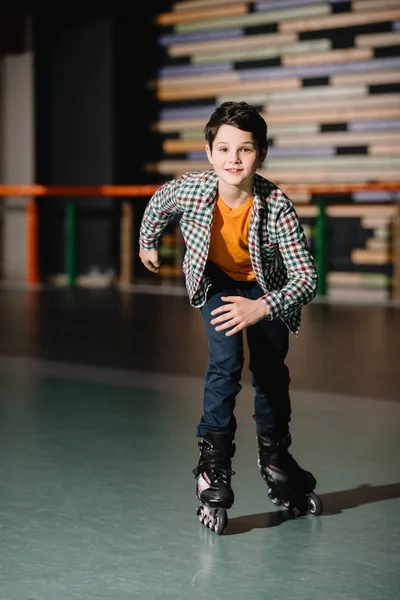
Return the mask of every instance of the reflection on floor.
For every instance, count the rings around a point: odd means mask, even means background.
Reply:
[[[197,521],[192,470],[197,460],[195,429],[201,408],[202,380],[206,363],[206,347],[199,316],[184,297],[123,293],[112,290],[0,290],[0,439],[1,599],[68,600],[172,599],[213,598],[236,600],[304,598],[359,600],[395,600],[400,594],[400,528],[398,516],[400,505],[400,420],[398,351],[400,336],[400,312],[396,307],[341,305],[316,303],[306,307],[300,336],[293,338],[288,362],[292,373],[293,453],[299,462],[315,474],[324,507],[323,515],[294,518],[286,509],[271,504],[257,467],[251,388],[247,371],[237,403],[238,432],[233,481],[235,499],[224,536],[216,536]]]

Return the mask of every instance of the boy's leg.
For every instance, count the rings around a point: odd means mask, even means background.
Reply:
[[[205,377],[203,397],[203,414],[197,428],[197,435],[200,439],[198,445],[200,453],[197,465],[193,471],[196,479],[196,494],[199,500],[198,514],[201,522],[218,532],[225,527],[226,521],[225,510],[230,508],[234,501],[234,494],[231,487],[232,459],[235,453],[235,442],[236,422],[234,411],[237,395],[241,389],[240,381],[243,365],[243,337],[242,333],[227,337],[224,331],[217,332],[211,323],[213,310],[224,303],[220,298],[228,293],[228,288],[222,290],[224,281],[219,278],[209,294],[208,302],[200,309],[208,341],[209,355],[208,367]],[[229,289],[229,294],[238,293],[233,289]]]
[[[283,322],[278,319],[270,321],[265,319],[247,329],[247,338],[250,354],[250,367],[255,394],[255,414],[260,471],[269,488],[272,501],[278,503],[283,500],[303,511],[310,509],[309,495],[315,488],[317,482],[311,473],[301,468],[288,450],[291,445],[291,436],[289,426],[291,415],[291,406],[289,390],[290,382],[289,371],[285,363],[288,347],[289,332]],[[316,515],[320,508],[320,502],[314,499],[314,511]]]
[[[224,331],[217,332],[211,322],[212,318],[211,311],[225,303],[220,298],[228,293],[233,294],[234,290],[216,292],[200,310],[208,340],[209,355],[208,366],[205,378],[203,397],[203,414],[197,429],[197,435],[202,438],[209,429],[214,430],[231,431],[233,435],[236,430],[236,422],[234,411],[237,395],[241,389],[240,381],[242,372],[244,359],[243,350],[243,338],[242,331],[232,336],[226,336]]]
[[[289,431],[289,424],[291,416],[291,405],[289,389],[290,385],[289,369],[285,363],[285,359],[288,351],[289,335],[288,329],[282,321],[278,319],[271,321],[265,319],[247,329],[247,340],[250,356],[249,367],[252,377],[252,383],[255,391],[254,408],[257,433],[267,432],[275,433],[282,437]]]

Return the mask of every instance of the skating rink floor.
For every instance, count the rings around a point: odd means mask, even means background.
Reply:
[[[292,452],[300,464],[314,473],[324,508],[322,516],[293,517],[286,509],[272,505],[258,471],[250,380],[246,366],[243,376],[243,388],[237,400],[238,429],[233,484],[236,497],[225,533],[219,537],[198,522],[193,471],[198,455],[195,430],[201,411],[202,382],[207,360],[207,347],[198,310],[191,308],[185,295],[158,295],[129,290],[10,289],[0,288],[0,600],[229,600],[398,600],[400,596],[400,309],[396,306],[315,301],[304,309],[300,336],[292,336],[288,362],[292,376]]]

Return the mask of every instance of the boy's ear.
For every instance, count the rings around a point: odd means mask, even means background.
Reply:
[[[268,151],[268,146],[267,148],[263,148],[260,153],[259,162],[261,164],[263,163],[267,155]]]
[[[205,149],[207,156],[208,160],[212,165],[213,163],[213,162],[211,154],[211,150],[208,144],[205,145]]]

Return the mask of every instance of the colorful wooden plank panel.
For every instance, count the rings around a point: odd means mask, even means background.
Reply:
[[[262,0],[255,2],[240,0],[181,0],[172,3],[170,11],[157,16],[158,40],[165,53],[157,77],[148,83],[159,103],[158,120],[152,124],[153,132],[159,135],[163,155],[160,160],[149,160],[147,170],[165,180],[189,170],[210,168],[204,153],[203,126],[216,106],[227,100],[246,101],[255,105],[268,121],[270,152],[260,172],[281,186],[296,184],[384,182],[399,179],[400,165],[400,0],[301,0]],[[386,218],[385,225],[368,230],[363,243],[347,250],[347,267],[333,258],[334,271],[330,276],[330,284],[386,286],[390,277],[387,271],[387,239],[392,216],[367,215],[366,204],[389,208],[398,200],[395,192],[376,191],[351,195],[344,200],[355,213],[336,215],[333,205],[329,207],[329,220],[350,223],[364,232],[362,218]],[[312,194],[304,192],[293,198],[303,210],[315,199]],[[383,241],[378,238],[383,228],[386,237]],[[368,281],[368,264],[373,272]],[[316,217],[304,214],[305,221]]]

